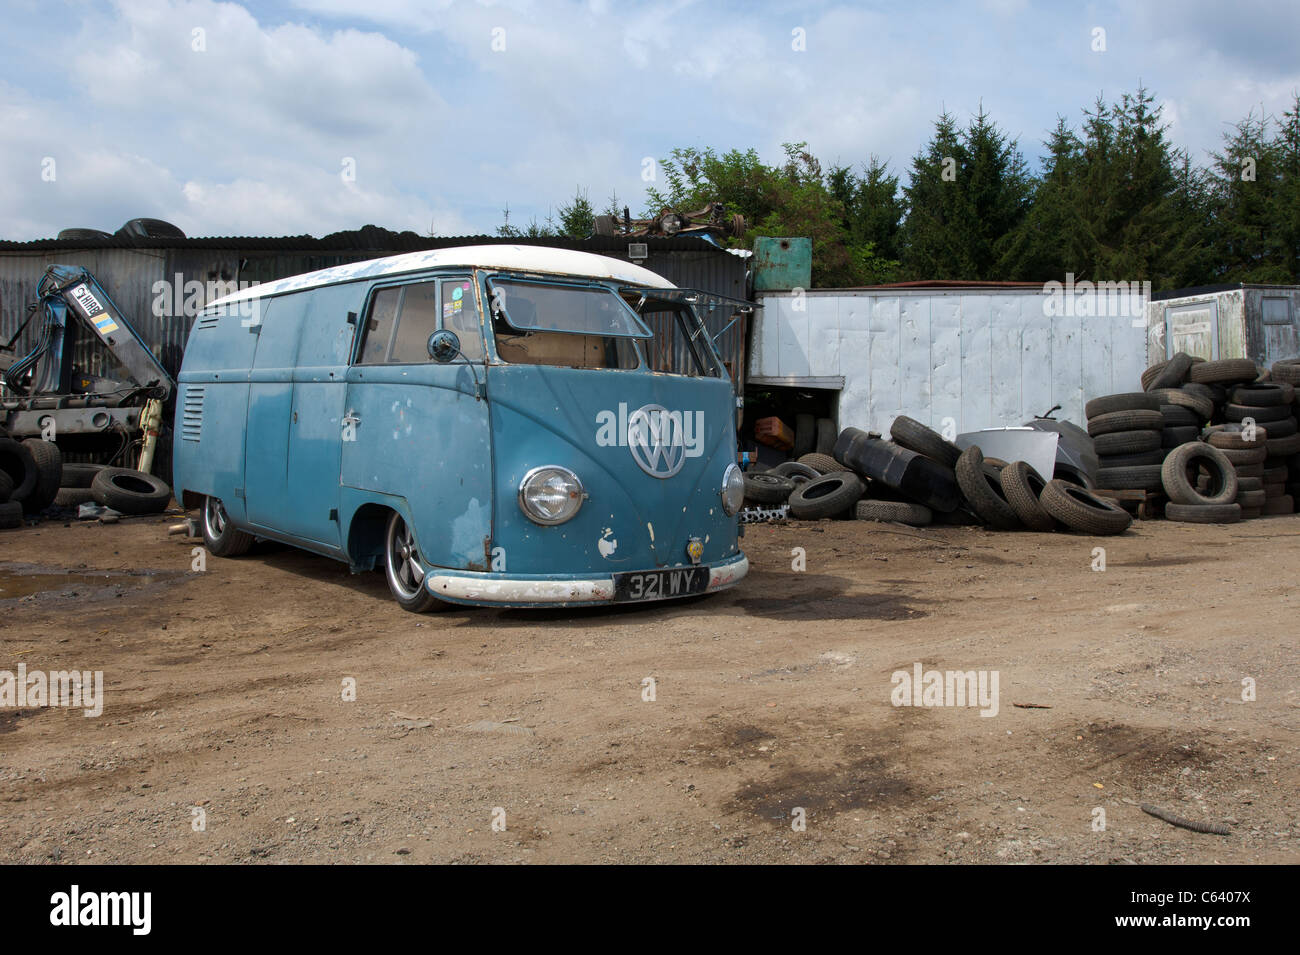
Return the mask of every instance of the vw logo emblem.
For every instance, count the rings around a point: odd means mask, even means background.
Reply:
[[[633,459],[644,472],[655,478],[666,479],[678,473],[685,462],[686,446],[683,421],[681,413],[671,413],[661,405],[649,404],[634,411],[628,418],[628,443]]]

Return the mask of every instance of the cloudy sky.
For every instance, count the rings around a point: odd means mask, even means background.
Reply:
[[[1033,161],[1058,113],[1074,122],[1099,93],[1111,100],[1143,83],[1159,97],[1175,141],[1203,162],[1229,125],[1253,110],[1279,116],[1300,86],[1300,4],[1290,0],[1124,0],[1120,2],[811,3],[713,2],[318,0],[224,3],[208,0],[6,0],[0,58],[0,239],[40,239],[72,226],[113,230],[136,215],[165,218],[192,235],[320,235],[369,223],[448,236],[493,230],[508,204],[513,223],[542,217],[582,184],[600,206],[612,190],[640,212],[647,158],[664,157],[674,146],[753,147],[769,162],[778,159],[782,141],[806,141],[823,161],[856,164],[875,153],[903,170],[945,108],[965,120],[981,103]]]

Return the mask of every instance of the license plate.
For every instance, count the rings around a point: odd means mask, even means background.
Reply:
[[[640,572],[618,573],[613,574],[615,601],[647,601],[705,593],[710,576],[710,570],[706,567],[692,567]]]

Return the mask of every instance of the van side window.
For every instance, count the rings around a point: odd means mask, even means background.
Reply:
[[[379,291],[374,295],[366,323],[364,339],[358,362],[362,364],[376,364],[385,362],[394,327],[394,323],[404,290],[400,288],[386,288]]]
[[[460,340],[462,354],[470,361],[482,361],[485,354],[481,319],[471,278],[465,276],[448,278],[441,281],[441,304],[442,328],[454,332]]]
[[[437,329],[437,282],[429,281],[401,287],[404,293],[391,352],[387,360],[391,363],[425,363],[431,360],[428,353],[427,344],[429,338]]]

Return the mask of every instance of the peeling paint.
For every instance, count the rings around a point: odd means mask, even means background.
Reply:
[[[612,528],[605,528],[601,538],[597,540],[597,548],[603,558],[607,558],[611,557],[617,549],[617,539],[612,538],[613,531]]]

